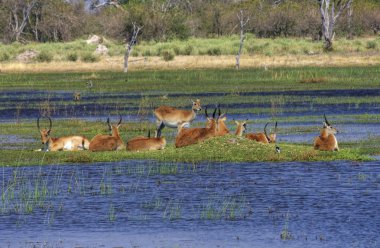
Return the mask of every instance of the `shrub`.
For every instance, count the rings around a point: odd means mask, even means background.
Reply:
[[[169,50],[166,50],[162,52],[162,57],[164,61],[169,61],[173,60],[175,56],[173,52]]]
[[[132,50],[131,55],[133,57],[138,57],[139,56],[139,52],[136,50]]]
[[[181,52],[179,47],[175,46],[173,48],[175,55],[180,55],[180,51]]]
[[[152,56],[152,54],[150,50],[148,49],[149,50],[145,50],[142,52],[142,56],[147,57],[148,56]]]
[[[41,52],[37,55],[36,60],[39,62],[51,62],[53,60],[53,56],[50,52],[44,51]]]
[[[220,56],[221,54],[221,49],[219,48],[212,48],[207,50],[207,54],[211,56]]]
[[[8,61],[10,59],[10,55],[6,52],[2,52],[1,54],[0,52],[0,62]]]
[[[81,60],[85,62],[89,62],[91,63],[96,62],[100,60],[99,56],[97,56],[91,53],[85,53],[81,56]]]
[[[368,49],[376,49],[377,47],[377,43],[374,41],[368,41],[366,47]]]
[[[193,51],[193,46],[189,45],[187,45],[184,49],[183,54],[186,55],[191,55]]]
[[[70,61],[74,62],[78,60],[78,56],[77,53],[72,53],[68,54],[66,58],[67,58],[68,61]]]

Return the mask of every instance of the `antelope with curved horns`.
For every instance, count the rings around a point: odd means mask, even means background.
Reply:
[[[237,126],[237,128],[235,134],[237,136],[241,137],[243,134],[244,133],[246,132],[246,123],[248,120],[248,119],[245,121],[238,121],[234,120]]]
[[[277,121],[275,124],[275,129],[274,133],[268,135],[267,131],[266,129],[269,123],[268,121],[264,127],[264,133],[252,133],[246,134],[246,138],[257,141],[257,142],[267,144],[272,143],[276,143],[277,125]]]
[[[214,137],[217,135],[218,125],[218,121],[219,115],[215,120],[216,108],[213,113],[213,119],[209,118],[210,122],[211,123],[209,127],[201,128],[183,128],[187,123],[185,122],[180,124],[178,128],[179,129],[178,134],[175,141],[175,145],[177,148],[186,146],[198,143],[203,141],[209,138]],[[204,111],[207,111],[207,107],[206,110]]]
[[[127,150],[132,151],[161,150],[165,148],[166,144],[166,139],[163,137],[158,137],[156,134],[156,137],[151,138],[150,135],[150,131],[149,129],[148,136],[149,137],[139,136],[132,139],[127,142]]]
[[[229,134],[229,130],[226,125],[225,122],[227,118],[225,117],[226,113],[221,114],[221,111],[219,107],[217,107],[218,111],[218,129],[216,133],[216,136],[223,136]],[[208,114],[207,113],[207,107],[205,110],[205,114],[207,118],[207,122],[206,127],[211,127],[213,119],[209,118]]]
[[[83,136],[70,136],[55,138],[51,137],[50,135],[52,127],[52,121],[50,117],[46,117],[49,121],[49,128],[47,129],[42,129],[41,131],[39,120],[40,122],[40,117],[38,117],[37,122],[37,126],[41,136],[41,140],[43,145],[44,145],[44,151],[67,151],[88,150],[90,141]]]
[[[190,110],[181,110],[173,107],[165,106],[161,106],[153,111],[157,119],[157,134],[160,138],[161,132],[164,127],[167,126],[171,128],[178,128],[178,125],[185,122],[190,123],[194,120],[197,114],[201,109],[201,104],[199,99],[198,98],[195,102],[191,100],[192,102],[192,109]]]
[[[331,125],[328,121],[325,115],[324,116],[325,122],[323,122],[323,127],[319,136],[315,138],[314,143],[314,148],[315,150],[328,151],[339,151],[338,143],[335,134],[339,131]]]
[[[120,114],[120,119],[118,123],[115,125],[111,125],[110,122],[109,118],[107,118],[107,122],[111,135],[107,135],[99,134],[94,137],[91,141],[89,146],[89,150],[94,151],[106,151],[123,150],[125,149],[125,145],[119,133],[119,128],[121,125],[122,120],[122,116]]]

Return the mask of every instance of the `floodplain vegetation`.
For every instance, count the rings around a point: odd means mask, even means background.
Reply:
[[[322,152],[313,150],[313,138],[308,142],[293,144],[281,142],[281,135],[292,134],[318,136],[323,120],[323,114],[312,114],[319,106],[332,109],[325,114],[330,117],[344,102],[356,110],[361,108],[362,104],[377,103],[376,96],[345,95],[312,97],[302,94],[311,90],[333,90],[375,90],[380,87],[378,67],[339,67],[335,68],[303,67],[301,68],[289,68],[229,70],[199,70],[135,72],[128,73],[128,78],[122,73],[109,72],[87,73],[52,73],[0,74],[1,90],[19,92],[20,109],[13,109],[10,123],[0,123],[0,133],[3,137],[0,152],[0,166],[19,165],[108,162],[130,159],[150,159],[162,161],[194,162],[209,161],[269,161],[370,160],[369,155],[379,155],[379,137],[374,136],[355,142],[339,142],[339,134],[337,134],[340,152]],[[124,142],[138,135],[146,136],[149,130],[153,131],[157,128],[153,122],[146,119],[153,115],[153,108],[162,105],[174,106],[185,109],[191,109],[191,98],[196,99],[200,94],[204,94],[202,104],[211,108],[220,102],[223,111],[227,111],[227,122],[231,135],[209,139],[202,143],[182,148],[174,148],[175,129],[165,128],[162,135],[168,142],[166,149],[158,151],[138,152],[121,151],[113,152],[92,152],[88,151],[68,152],[36,152],[32,150],[42,148],[36,122],[38,114],[50,114],[54,122],[51,137],[57,137],[76,134],[83,135],[89,139],[100,133],[107,133],[106,119],[100,116],[136,115],[141,114],[142,121],[129,121],[120,126],[120,134]],[[281,148],[281,154],[276,153],[275,144],[264,145],[234,135],[235,125],[230,115],[238,116],[243,113],[254,114],[247,124],[249,129],[261,127],[269,120],[279,122],[278,144]],[[98,121],[81,119],[81,115],[93,115],[85,110],[78,116],[71,116],[70,112],[64,116],[57,115],[61,106],[68,108],[86,103],[87,108],[90,104],[113,105],[116,101],[119,107],[103,112],[94,112],[93,117]],[[364,112],[333,116],[333,123],[338,127],[348,121],[352,123],[380,123],[379,115]],[[28,93],[23,97],[24,92],[41,92],[40,101],[44,102],[43,107],[28,97]],[[302,108],[291,107],[300,102],[311,104],[306,109],[309,114],[296,115]],[[2,111],[14,105],[14,101],[4,94]],[[22,114],[23,110],[37,112],[35,117],[17,118],[17,113]],[[82,99],[78,102],[73,100],[70,91],[82,91]],[[6,139],[12,135],[30,140],[21,143]],[[206,121],[202,112],[194,126],[204,126]],[[69,98],[54,98],[55,94],[68,93]],[[242,107],[244,103],[259,103],[256,107]],[[127,92],[126,96],[113,96],[119,92]],[[301,93],[291,96],[286,93],[290,91]],[[285,116],[280,114],[288,111],[294,115]],[[262,92],[263,95],[249,95],[253,92]],[[93,85],[92,89],[87,88],[89,80]],[[287,122],[298,124],[286,127]],[[310,122],[316,123],[314,127],[310,126]],[[170,96],[181,93],[178,97]]]

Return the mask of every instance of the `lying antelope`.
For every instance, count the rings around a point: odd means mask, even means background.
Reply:
[[[246,132],[246,123],[247,119],[246,121],[241,121],[243,122],[237,121],[235,119],[236,126],[237,124],[237,128],[235,134],[235,135],[241,137],[243,134],[244,133]]]
[[[178,134],[175,141],[175,145],[177,148],[186,146],[198,143],[207,139],[213,137],[217,135],[218,125],[218,120],[219,116],[215,121],[215,116],[216,110],[215,108],[213,115],[213,119],[209,118],[209,122],[210,122],[209,126],[204,128],[183,128],[187,123],[185,122],[180,124],[178,128],[179,129]]]
[[[148,133],[148,137],[140,136],[136,137],[132,139],[127,142],[127,150],[132,151],[136,151],[155,150],[161,150],[165,148],[166,144],[166,139],[158,136],[151,138],[150,135],[150,130]]]
[[[52,126],[52,121],[50,117],[47,117],[49,121],[49,128],[47,129],[43,129],[41,130],[39,122],[40,118],[41,117],[38,117],[37,122],[37,126],[41,136],[41,140],[43,145],[44,145],[44,151],[67,151],[88,150],[90,141],[83,136],[69,136],[56,138],[52,138],[50,135]]]
[[[89,145],[89,150],[94,151],[106,151],[123,150],[125,149],[125,145],[119,133],[119,128],[121,125],[122,119],[121,115],[120,118],[119,122],[115,125],[111,125],[110,122],[109,118],[107,118],[107,122],[111,135],[107,135],[99,134],[94,137],[91,141]]]
[[[315,150],[328,151],[339,151],[337,139],[336,140],[335,134],[339,131],[331,125],[328,121],[325,115],[324,116],[325,122],[323,122],[323,127],[319,136],[315,138],[314,143],[314,148]]]
[[[275,128],[274,133],[268,134],[266,129],[269,123],[269,122],[265,125],[264,129],[264,133],[250,133],[246,135],[246,138],[257,141],[257,142],[267,144],[272,143],[276,143],[277,125],[277,121],[275,124]]]
[[[219,115],[217,122],[218,120],[218,129],[216,133],[216,136],[223,136],[229,134],[229,130],[226,125],[225,122],[227,118],[226,119],[225,113],[221,114],[221,111],[219,107],[218,108],[218,117]],[[207,122],[206,127],[211,127],[212,123],[214,118],[210,119],[207,113],[207,107],[205,110],[205,114],[207,118]]]
[[[178,128],[178,125],[182,123],[191,123],[195,118],[197,114],[197,112],[201,110],[201,104],[199,99],[195,100],[197,101],[192,101],[192,109],[190,110],[181,110],[173,107],[165,106],[161,106],[153,111],[157,119],[157,134],[159,138],[161,136],[161,132],[164,127],[167,126],[171,128]]]

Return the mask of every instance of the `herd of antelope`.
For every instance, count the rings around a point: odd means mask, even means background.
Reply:
[[[90,141],[83,136],[70,136],[55,138],[50,136],[52,128],[52,121],[50,117],[46,117],[49,121],[49,129],[40,129],[40,118],[37,119],[37,126],[41,136],[41,140],[44,147],[43,151],[59,151],[63,150],[68,151],[84,150],[97,151],[110,151],[121,150],[136,151],[159,150],[164,149],[166,145],[166,139],[161,136],[162,129],[166,126],[178,129],[177,135],[175,139],[175,147],[179,148],[199,143],[207,139],[218,136],[222,136],[230,133],[225,123],[227,117],[221,111],[219,107],[215,108],[211,118],[207,112],[207,106],[205,109],[205,114],[207,119],[205,127],[201,127],[189,128],[189,126],[201,109],[201,104],[199,99],[192,101],[192,106],[191,110],[181,110],[173,107],[165,106],[161,106],[153,111],[157,121],[157,130],[155,136],[151,138],[149,130],[148,136],[138,136],[131,139],[125,144],[120,136],[119,129],[122,123],[122,119],[121,115],[117,124],[112,125],[108,117],[107,122],[109,130],[109,134],[98,134]],[[339,151],[338,144],[335,134],[338,132],[328,121],[324,114],[323,126],[319,136],[314,139],[314,149],[325,151]],[[277,125],[277,121],[274,126],[274,132],[268,134],[267,129],[268,123],[265,125],[262,133],[248,133],[244,135],[244,138],[265,144],[276,143]],[[246,131],[246,121],[235,121],[236,125],[235,135],[241,137]],[[280,148],[275,146],[278,153]]]

